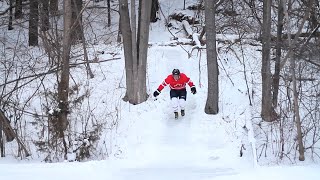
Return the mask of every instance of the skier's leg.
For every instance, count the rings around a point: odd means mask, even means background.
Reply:
[[[172,98],[171,99],[171,100],[173,112],[178,112],[179,104],[179,99],[176,97]]]
[[[179,95],[179,104],[181,111],[181,115],[183,116],[185,115],[185,111],[186,97],[187,93],[185,88],[184,90],[180,90]]]
[[[185,110],[186,99],[187,95],[186,89],[182,89],[184,90],[180,90],[179,95],[179,105],[181,110]]]
[[[181,110],[185,110],[185,108],[186,100],[184,99],[179,99],[179,105]]]
[[[170,95],[172,106],[173,112],[178,112],[179,105],[179,101],[177,92],[176,90],[172,90],[170,91]]]

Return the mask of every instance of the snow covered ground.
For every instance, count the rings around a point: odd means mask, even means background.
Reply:
[[[103,115],[104,101],[118,102],[119,107],[121,107],[121,115],[116,135],[111,137],[113,141],[111,146],[117,146],[117,153],[109,152],[113,155],[102,161],[47,163],[43,163],[32,160],[26,161],[19,161],[6,158],[0,159],[0,179],[49,180],[85,180],[89,179],[96,180],[122,180],[126,179],[139,180],[199,180],[203,179],[226,180],[232,179],[241,180],[255,179],[266,180],[274,179],[289,180],[299,179],[312,180],[320,180],[320,165],[307,164],[303,166],[280,166],[264,167],[257,165],[255,154],[251,145],[254,141],[250,124],[251,110],[246,92],[247,88],[245,83],[242,64],[230,53],[219,53],[220,76],[220,111],[218,115],[208,115],[204,113],[207,91],[207,83],[206,58],[204,49],[199,55],[196,51],[189,59],[187,53],[192,47],[184,45],[184,49],[179,46],[162,46],[173,39],[163,26],[164,20],[160,22],[151,25],[150,40],[152,44],[149,49],[148,61],[147,80],[148,93],[152,94],[167,75],[171,73],[173,68],[178,68],[192,79],[196,85],[198,91],[196,95],[192,95],[188,86],[186,116],[175,120],[170,106],[169,90],[167,86],[157,99],[150,97],[146,102],[139,105],[133,106],[119,100],[123,94],[113,93],[119,85],[124,83],[123,78],[124,60],[112,61],[91,66],[96,76],[87,84],[92,91],[92,102],[96,110],[100,107],[96,116]],[[246,47],[246,58],[253,60],[260,53],[252,47]],[[170,9],[175,1],[167,1],[163,5],[166,9],[165,14],[170,13]],[[252,71],[260,69],[252,63],[248,68]],[[108,59],[107,55],[100,55],[100,59]],[[254,78],[254,74],[248,74],[250,80]],[[95,49],[102,49],[106,48],[101,46]],[[244,154],[240,157],[241,148]],[[104,75],[103,70],[107,71]]]
[[[149,51],[148,82],[149,90],[151,94],[173,68],[179,68],[193,79],[198,89],[198,93],[194,96],[188,91],[186,111],[186,116],[175,120],[171,111],[168,87],[163,91],[157,99],[151,98],[145,103],[134,106],[124,103],[126,107],[130,107],[122,116],[118,133],[123,135],[117,141],[122,153],[119,157],[115,157],[102,161],[53,163],[49,164],[29,161],[17,162],[13,160],[4,159],[0,160],[0,179],[10,179],[41,180],[72,179],[83,180],[87,179],[102,180],[108,179],[119,180],[123,179],[149,180],[176,179],[192,180],[209,179],[222,180],[235,179],[239,180],[244,179],[273,179],[290,180],[299,178],[314,180],[320,178],[319,166],[315,165],[303,166],[260,167],[255,165],[252,150],[246,134],[241,130],[249,113],[246,96],[240,91],[243,87],[243,77],[237,73],[233,73],[232,79],[238,86],[234,87],[224,72],[220,74],[221,106],[220,115],[207,115],[203,112],[206,98],[206,81],[205,58],[201,58],[200,67],[202,72],[199,76],[199,62],[196,56],[189,59],[183,49],[175,47],[152,46]],[[235,61],[227,66],[228,71],[236,70],[239,65]],[[238,154],[243,143],[246,149],[242,157]],[[202,87],[198,86],[201,81]]]

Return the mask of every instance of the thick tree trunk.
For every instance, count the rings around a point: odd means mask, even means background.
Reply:
[[[53,17],[54,16],[58,14],[58,9],[59,11],[58,6],[58,0],[49,0],[49,5],[50,13]]]
[[[138,74],[138,70],[137,72],[138,66],[138,55],[137,48],[138,50],[137,37],[137,29],[136,25],[137,21],[136,16],[136,7],[135,0],[131,0],[131,15],[130,19],[131,21],[131,25],[132,47],[132,67],[132,71],[133,81],[130,83],[132,87],[134,93],[131,93],[130,101],[128,102],[133,102],[131,103],[136,104],[135,99],[135,93],[137,90],[135,85],[139,83]],[[139,13],[140,11],[142,9],[139,9]]]
[[[143,102],[147,100],[146,85],[146,68],[148,47],[149,31],[151,5],[151,1],[145,0],[139,0],[139,11],[138,30],[136,30],[135,25],[135,12],[131,10],[133,19],[130,20],[129,14],[128,3],[126,0],[119,0],[120,6],[120,28],[123,36],[124,50],[125,61],[126,75],[126,83],[127,87],[126,94],[124,98],[125,101],[128,101],[132,104],[138,104]],[[135,10],[135,4],[131,2],[131,8]]]
[[[16,1],[15,14],[15,19],[19,19],[22,18],[22,0],[16,0],[15,3]]]
[[[63,136],[63,132],[67,129],[68,121],[69,105],[68,101],[69,93],[69,78],[70,70],[69,63],[70,59],[71,41],[71,34],[70,36],[71,30],[72,17],[71,2],[73,0],[64,0],[64,21],[63,42],[63,50],[61,66],[62,68],[61,77],[60,81],[58,85],[58,92],[59,104],[60,112],[58,117],[59,121],[59,128],[58,130],[61,138]]]
[[[132,99],[133,85],[133,60],[132,37],[132,33],[130,23],[129,11],[128,4],[127,0],[119,0],[120,8],[119,6],[120,16],[120,30],[123,38],[124,54],[125,61],[126,77],[126,93],[124,99],[125,101],[129,101]]]
[[[277,35],[277,40],[276,51],[275,68],[275,72],[273,76],[273,89],[272,87],[273,93],[273,98],[272,96],[273,106],[276,107],[277,107],[278,97],[279,86],[280,74],[280,68],[282,44],[283,24],[284,15],[283,6],[283,0],[279,0],[278,7],[278,16]]]
[[[30,0],[30,8],[29,25],[29,46],[37,46],[38,44],[38,27],[39,13],[38,4],[38,0]]]
[[[262,97],[261,112],[261,116],[264,121],[270,122],[274,120],[275,120],[272,116],[272,112],[273,108],[272,106],[271,85],[272,81],[271,80],[270,59],[270,51],[271,45],[270,47],[271,37],[270,39],[271,31],[271,1],[269,0],[264,0],[263,3],[263,17],[262,38],[262,65],[261,69],[262,81]]]
[[[43,0],[41,1],[42,3],[41,14],[40,19],[41,17],[41,31],[45,31],[49,30],[49,0]]]
[[[205,0],[205,11],[206,33],[206,40],[207,50],[206,48],[207,56],[208,80],[208,90],[207,99],[205,107],[205,113],[210,114],[217,114],[219,111],[218,105],[219,97],[219,92],[218,73],[219,75],[218,68],[217,58],[216,45],[216,33],[215,28],[216,30],[215,19],[215,5],[216,1],[209,0]]]
[[[72,24],[71,35],[71,40],[72,44],[74,44],[78,41],[82,39],[82,26],[81,28],[82,22],[82,14],[80,14],[80,12],[82,8],[82,0],[71,0],[72,16],[72,21],[71,26]]]
[[[152,2],[148,0],[141,0],[140,2],[140,6],[141,12],[139,20],[138,37],[137,41],[138,45],[137,44],[138,50],[137,48],[138,54],[138,79],[139,85],[135,84],[137,90],[136,93],[136,103],[141,103],[147,100],[146,75],[147,57],[148,51],[149,29],[151,8]]]

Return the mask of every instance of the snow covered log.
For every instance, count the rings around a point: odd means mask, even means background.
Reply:
[[[194,49],[199,49],[197,50],[202,49],[203,49],[203,45],[202,47],[201,43],[199,39],[200,35],[201,34],[195,33],[192,35],[193,41],[195,44],[191,49],[188,54],[189,59],[190,58]]]
[[[182,22],[183,27],[187,34],[187,38],[191,38],[193,33],[192,29],[188,21],[184,20]]]
[[[194,33],[192,36],[193,42],[194,40],[195,45],[197,48],[201,48],[202,47],[201,43],[199,39],[200,35],[198,33]]]
[[[178,20],[176,21],[183,22],[181,21],[185,20],[190,24],[200,24],[200,20],[199,19],[195,19],[195,18],[189,15],[185,14],[181,12],[177,12],[179,13],[174,13],[170,15],[169,14],[169,19]]]

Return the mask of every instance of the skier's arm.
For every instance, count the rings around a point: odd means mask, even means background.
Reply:
[[[187,83],[190,87],[191,88],[191,92],[192,94],[196,94],[197,90],[196,92],[196,88],[194,84],[188,76],[187,79],[188,80]]]
[[[187,80],[187,84],[191,87],[189,88],[195,87],[194,83],[192,82],[190,78],[186,76]]]
[[[157,89],[159,92],[160,93],[164,88],[164,87],[168,85],[168,76],[159,86]]]

